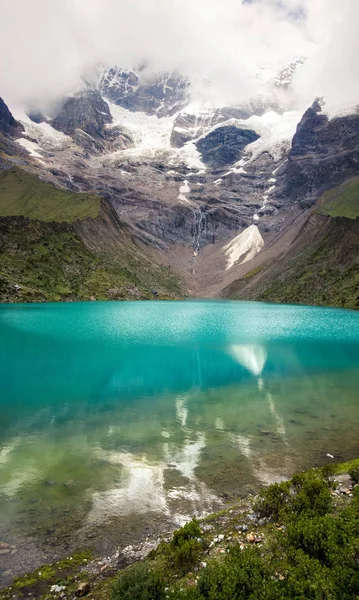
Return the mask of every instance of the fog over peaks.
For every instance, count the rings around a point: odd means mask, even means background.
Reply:
[[[357,60],[358,45],[357,26],[359,19],[359,4],[356,0],[280,0],[105,0],[12,0],[1,0],[0,41],[0,96],[14,104],[45,104],[73,91],[85,74],[89,74],[97,65],[114,64],[130,69],[146,62],[148,73],[163,71],[176,71],[190,78],[194,94],[220,104],[242,102],[261,91],[263,82],[296,56],[306,56],[307,60],[294,78],[294,96],[300,107],[310,104],[316,96],[325,96],[328,104],[355,103],[359,98],[359,84]]]

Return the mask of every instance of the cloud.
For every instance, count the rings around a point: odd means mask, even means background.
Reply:
[[[265,78],[297,55],[310,56],[295,80],[295,93],[303,104],[312,102],[314,95],[325,95],[336,103],[346,98],[358,99],[358,89],[356,60],[357,48],[356,24],[359,16],[359,0],[341,0],[340,11],[336,0],[70,0],[1,0],[0,43],[0,95],[11,103],[44,104],[72,91],[78,85],[82,75],[100,64],[117,64],[130,69],[146,61],[150,71],[175,70],[191,77],[195,92],[220,103],[241,102],[258,92],[261,86],[260,73]]]
[[[335,0],[306,0],[308,13],[306,22],[307,34],[313,42],[311,55],[303,68],[298,71],[294,81],[294,87],[297,98],[302,105],[307,104],[314,97],[325,97],[328,105],[334,113],[343,104],[352,105],[359,104],[359,68],[358,64],[359,42],[357,31],[357,26],[359,22],[359,2],[355,0],[341,0],[340,4]]]

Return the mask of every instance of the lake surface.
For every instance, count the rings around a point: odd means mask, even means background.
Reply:
[[[81,546],[94,546],[98,552],[109,552],[186,520],[193,515],[213,510],[229,500],[257,491],[261,484],[287,477],[297,470],[330,462],[329,453],[339,460],[359,456],[359,314],[351,311],[238,302],[148,302],[0,305],[0,540],[16,547],[0,558],[0,582],[6,583],[18,572],[28,570]]]

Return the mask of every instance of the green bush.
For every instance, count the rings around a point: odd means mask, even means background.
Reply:
[[[272,600],[281,598],[276,589],[277,587],[276,583],[271,577],[271,570],[267,564],[260,555],[258,550],[254,548],[249,548],[243,552],[238,548],[233,548],[226,556],[222,563],[212,563],[206,569],[202,571],[198,581],[197,588],[189,594],[189,598],[201,600],[242,600],[249,599]]]
[[[286,482],[279,484],[274,484],[261,491],[254,505],[254,510],[258,513],[261,518],[265,517],[275,521],[289,519],[307,512],[313,516],[326,514],[331,506],[332,500],[328,482],[314,472],[303,475],[295,475],[291,482]]]
[[[349,474],[351,478],[355,483],[359,483],[359,466],[354,466],[356,467],[352,467],[349,471]]]
[[[265,489],[262,489],[254,505],[255,512],[258,513],[261,518],[270,518],[273,520],[278,520],[281,513],[287,508],[290,498],[290,482],[284,482],[280,484],[276,483]]]
[[[295,475],[291,482],[273,485],[261,492],[254,507],[260,516],[283,521],[285,527],[280,530],[270,527],[264,546],[250,546],[243,550],[239,544],[232,546],[225,554],[215,558],[206,558],[207,566],[198,572],[197,584],[188,588],[184,581],[178,581],[177,575],[184,576],[196,566],[205,547],[198,522],[194,520],[175,532],[171,544],[161,545],[153,556],[150,570],[143,564],[130,568],[121,574],[113,592],[112,600],[163,600],[168,596],[173,599],[194,600],[359,600],[359,485],[354,491],[353,497],[347,506],[338,505],[334,514],[330,514],[331,500],[329,485],[323,472],[313,471],[304,475]],[[168,576],[167,584],[172,591],[166,593],[162,576],[155,569],[165,571]]]
[[[322,476],[327,483],[331,486],[332,486],[332,479],[335,474],[335,466],[332,464],[327,464],[322,467],[321,472]]]
[[[198,563],[203,546],[203,542],[201,537],[202,533],[197,519],[193,519],[193,520],[180,529],[175,532],[168,548],[168,558],[171,564],[180,574],[184,574],[194,568]]]
[[[297,515],[307,512],[313,516],[318,515],[325,515],[331,507],[332,499],[328,485],[326,481],[320,478],[314,477],[301,477],[297,476],[293,481],[295,492],[293,495],[291,503],[291,510]]]
[[[179,529],[174,532],[172,541],[171,542],[171,546],[175,548],[181,546],[185,541],[189,541],[200,538],[202,534],[201,529],[197,520],[193,518],[193,520],[189,522]]]
[[[143,563],[139,563],[130,567],[122,572],[112,590],[112,600],[163,600],[165,597],[165,585],[163,577],[158,571],[151,570]]]
[[[280,587],[283,594],[283,598],[290,599],[323,600],[331,600],[335,598],[340,598],[336,595],[335,582],[333,579],[331,570],[325,566],[318,560],[310,557],[301,550],[289,550],[287,555],[288,559],[288,563],[284,566],[285,578]]]
[[[346,523],[341,519],[326,515],[324,516],[314,517],[309,519],[305,517],[293,522],[288,526],[286,534],[286,545],[302,550],[309,556],[318,560],[324,565],[331,566],[340,560],[340,554],[342,556],[352,536],[351,529],[351,524]]]

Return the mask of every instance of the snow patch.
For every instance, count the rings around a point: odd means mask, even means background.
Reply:
[[[251,160],[253,160],[265,151],[270,153],[276,161],[280,160],[289,147],[296,130],[297,126],[301,119],[301,114],[296,111],[290,111],[280,114],[273,111],[269,111],[260,117],[255,115],[246,120],[246,126],[254,130],[260,135],[259,139],[246,146],[246,151],[251,153]]]
[[[135,141],[136,147],[121,151],[126,154],[142,154],[147,151],[165,150],[170,148],[170,137],[174,121],[174,117],[167,117],[159,118],[155,115],[147,115],[146,113],[138,111],[134,112],[114,104],[106,100],[113,118],[113,123],[106,125],[110,129],[116,126],[122,126],[128,129]]]
[[[43,156],[36,150],[41,150],[40,146],[36,143],[31,141],[24,138],[21,138],[16,141],[21,145],[21,146],[27,150],[30,155],[36,158],[44,159],[43,158]]]
[[[190,193],[191,189],[189,185],[188,180],[184,180],[183,185],[180,186],[179,191],[178,200],[179,198],[180,202],[190,203],[189,199],[187,197],[188,194]]]
[[[326,106],[325,104],[322,109],[322,113],[326,115],[330,120],[334,118],[348,116],[353,115],[358,113],[358,101],[354,105],[351,101],[350,103],[345,102],[339,104]]]
[[[23,124],[26,135],[36,140],[37,143],[40,148],[46,151],[60,150],[68,147],[73,143],[72,138],[59,131],[55,130],[49,123],[43,122],[38,124],[33,122],[22,109],[16,108],[12,111],[15,118]],[[23,142],[20,143],[24,146]]]
[[[233,173],[238,174],[245,174],[246,172],[244,168],[243,168],[245,164],[250,161],[245,161],[244,159],[240,159],[240,161],[239,161],[232,166],[223,176],[224,177],[225,177]]]
[[[255,225],[251,225],[242,232],[223,248],[227,257],[227,265],[226,270],[229,269],[243,257],[244,257],[240,264],[242,264],[254,258],[259,251],[263,248],[264,242],[257,226]]]
[[[205,174],[206,170],[206,165],[201,161],[201,156],[194,142],[187,142],[182,148],[178,149],[171,149],[173,153],[173,156],[170,161],[170,164],[179,164],[184,161],[190,169],[198,170],[198,175]]]
[[[191,169],[204,173],[206,168],[196,147],[193,142],[188,142],[181,148],[177,149],[172,147],[170,141],[176,115],[160,118],[155,115],[148,115],[141,111],[132,112],[122,107],[116,105],[106,100],[109,106],[113,119],[113,123],[107,125],[107,128],[112,128],[116,126],[122,126],[126,128],[132,136],[135,143],[135,147],[118,151],[114,154],[130,157],[138,157],[145,156],[148,158],[158,158],[159,153],[165,153],[171,157],[167,161],[169,165],[174,166],[184,163]]]

